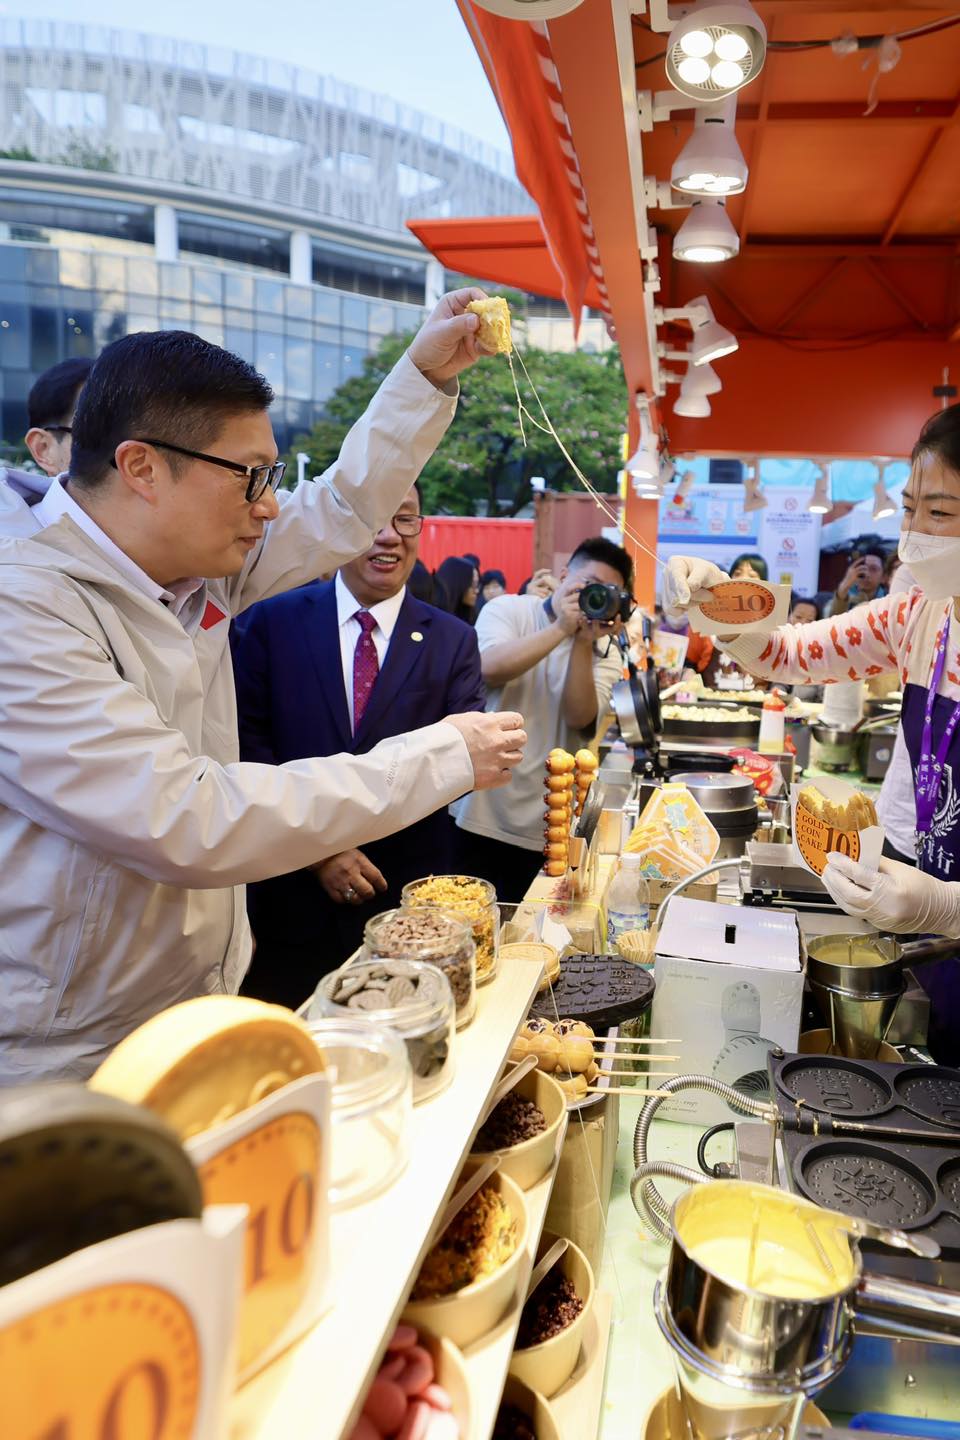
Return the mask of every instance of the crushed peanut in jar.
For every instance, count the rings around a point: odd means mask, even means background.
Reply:
[[[453,876],[429,876],[404,886],[403,903],[411,907],[436,906],[461,915],[471,922],[476,949],[476,968],[478,979],[487,976],[495,969],[497,954],[497,911],[495,893],[489,883],[472,877],[451,875]]]

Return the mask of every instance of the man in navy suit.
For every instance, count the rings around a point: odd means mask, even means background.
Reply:
[[[416,560],[423,519],[416,485],[364,555],[342,567],[333,581],[299,588],[253,606],[235,629],[234,652],[242,759],[274,765],[316,755],[368,752],[380,741],[455,713],[484,710],[485,694],[475,633],[466,623],[416,599],[405,587]],[[296,1008],[311,993],[321,975],[341,964],[361,943],[365,924],[372,914],[399,904],[403,884],[427,874],[453,869],[453,823],[444,808],[392,836],[331,857],[315,866],[248,886],[248,909],[256,945],[243,992]]]

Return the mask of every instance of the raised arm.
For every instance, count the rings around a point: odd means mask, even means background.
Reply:
[[[237,614],[256,601],[326,575],[369,548],[380,527],[389,520],[445,434],[456,410],[457,376],[486,353],[475,339],[479,318],[465,308],[471,299],[484,299],[484,292],[472,286],[444,296],[346,437],[337,460],[322,475],[278,495],[280,514],[270,523],[265,539],[229,589],[232,614]]]

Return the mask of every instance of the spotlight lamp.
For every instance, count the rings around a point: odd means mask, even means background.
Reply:
[[[820,465],[812,497],[807,506],[808,512],[816,514],[827,514],[833,506],[830,496],[830,479],[829,466]]]
[[[673,239],[672,252],[675,259],[696,263],[718,263],[734,257],[739,253],[740,243],[739,237],[726,213],[723,200],[714,197],[701,197],[694,200],[688,215]]]
[[[652,430],[650,422],[649,401],[643,393],[636,396],[636,403],[640,421],[640,435],[637,448],[633,455],[627,460],[626,467],[628,473],[634,481],[649,481],[655,484],[659,476],[660,458],[657,440]]]
[[[757,464],[745,466],[744,481],[744,493],[743,509],[745,513],[760,510],[768,506],[768,501],[760,487],[760,480]]]
[[[672,27],[667,44],[666,73],[670,84],[680,93],[695,101],[719,100],[733,94],[760,74],[766,55],[766,32],[762,21],[749,0],[699,0]]]
[[[656,324],[684,319],[690,323],[693,331],[692,341],[688,349],[689,359],[695,367],[701,367],[737,350],[740,345],[735,335],[717,322],[706,296],[699,296],[680,308],[655,308],[654,315]]]
[[[888,517],[896,513],[898,507],[896,502],[885,489],[884,478],[887,462],[881,461],[878,464],[878,477],[874,487],[874,503],[872,515],[873,520],[880,520]]]
[[[673,405],[673,414],[687,418],[708,418],[711,413],[711,406],[708,397],[704,395],[685,395],[682,386],[680,393]]]
[[[742,193],[745,189],[749,172],[734,131],[736,112],[736,99],[733,95],[716,103],[700,105],[696,108],[693,132],[673,164],[671,172],[671,186],[681,192],[709,197],[719,197]]]
[[[692,396],[708,396],[719,393],[723,389],[722,382],[710,364],[695,366],[691,363],[683,381],[681,393]]]

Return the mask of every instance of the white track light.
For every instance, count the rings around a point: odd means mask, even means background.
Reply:
[[[696,263],[715,263],[725,261],[737,255],[740,247],[739,237],[730,220],[720,199],[703,197],[694,200],[689,213],[673,239],[672,253],[675,259]]]
[[[874,503],[872,515],[873,520],[880,520],[896,513],[898,505],[886,490],[883,478],[885,466],[881,466],[879,475],[874,487]]]
[[[829,512],[832,507],[832,502],[830,496],[830,481],[829,466],[819,466],[820,472],[816,480],[813,494],[808,504],[807,508],[810,513],[825,514]]]
[[[711,197],[742,193],[746,187],[748,169],[735,134],[736,98],[732,96],[717,103],[701,105],[696,109],[693,132],[673,164],[671,172],[671,186],[685,193]]]
[[[660,458],[657,440],[650,425],[649,402],[645,395],[637,394],[636,401],[640,424],[640,435],[637,449],[627,462],[626,467],[628,473],[634,481],[657,481],[660,467]]]
[[[692,326],[693,336],[685,356],[676,358],[687,358],[699,368],[737,350],[740,345],[735,335],[716,321],[711,306],[705,295],[700,295],[679,308],[654,307],[654,319],[657,326],[669,321],[685,320]]]
[[[711,405],[708,397],[704,395],[685,395],[681,386],[681,391],[673,405],[674,414],[687,418],[707,418],[711,413]]]
[[[723,389],[722,382],[710,364],[696,365],[690,364],[683,382],[681,393],[694,396],[708,396],[719,393]]]
[[[695,101],[710,101],[724,98],[734,93],[758,75],[764,64],[766,52],[766,32],[762,21],[749,0],[698,0],[672,28],[668,41],[666,63],[667,78],[676,90]]]

